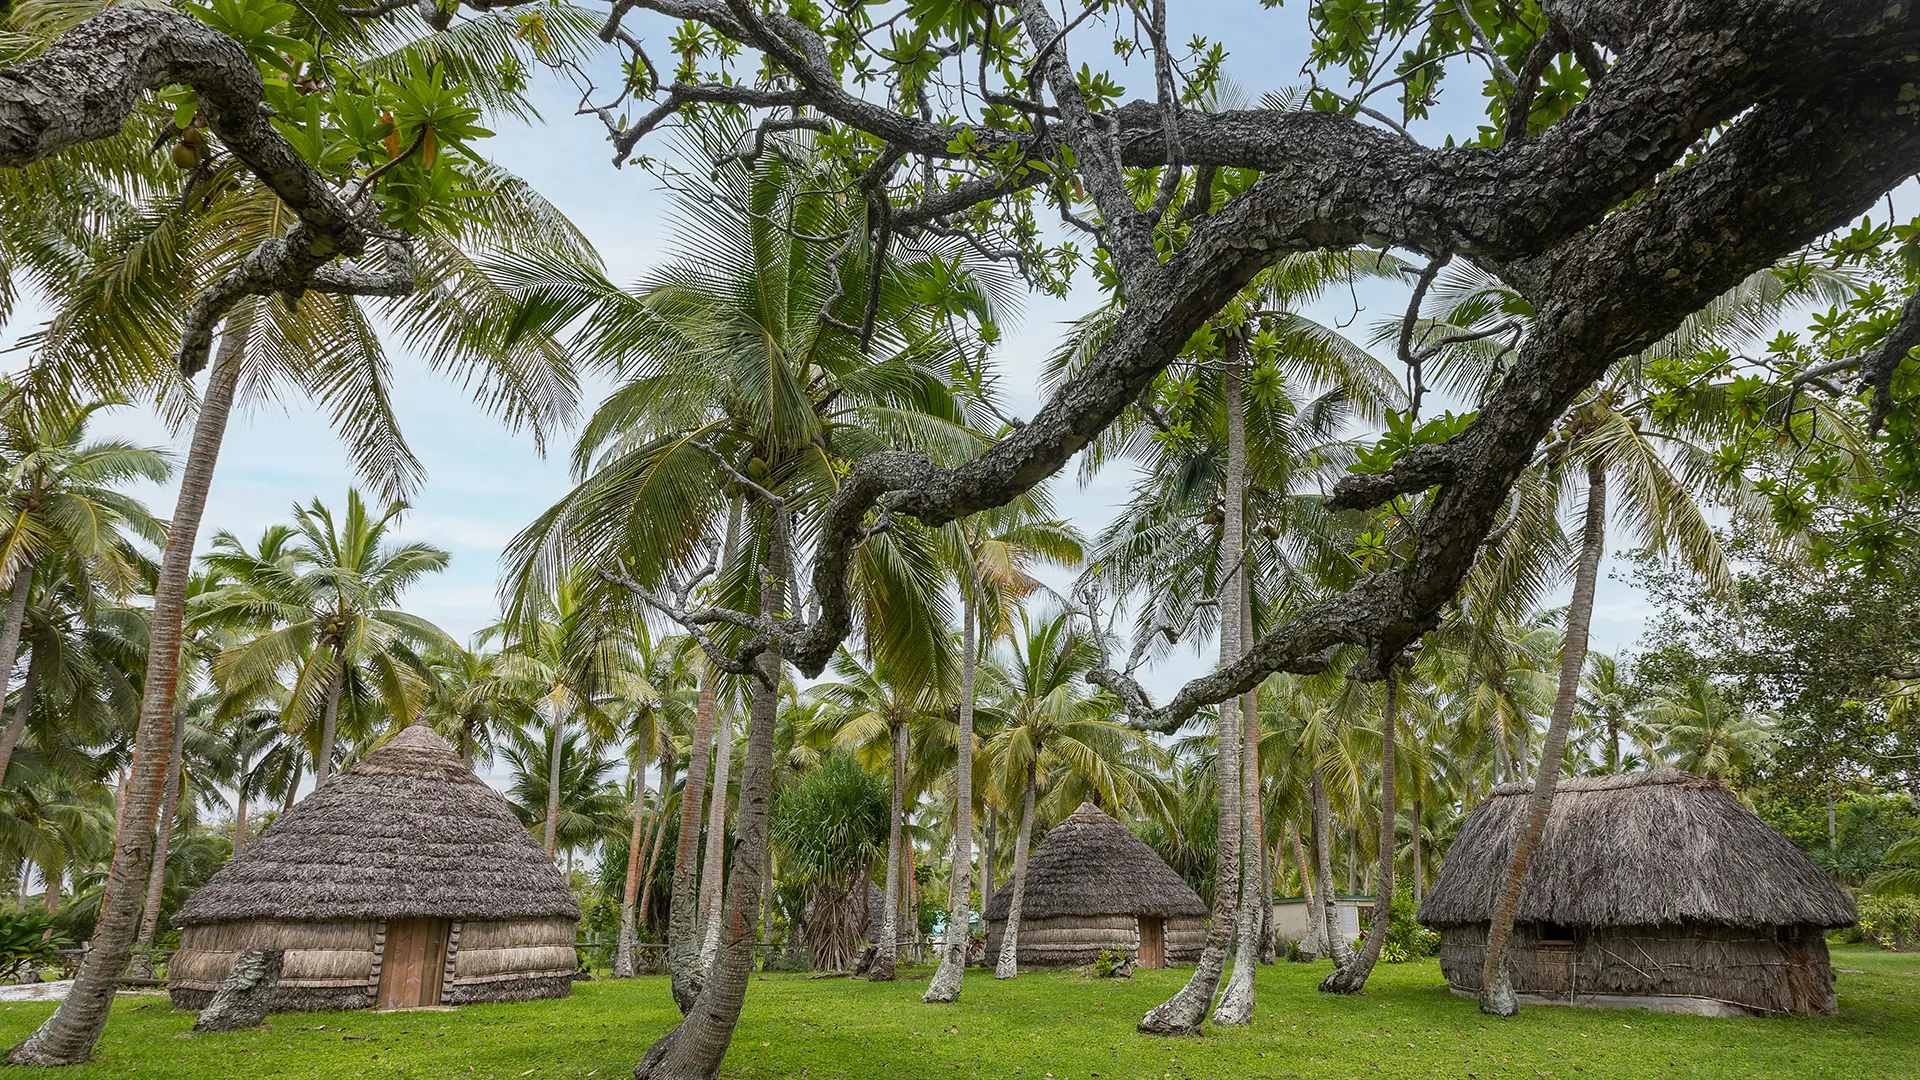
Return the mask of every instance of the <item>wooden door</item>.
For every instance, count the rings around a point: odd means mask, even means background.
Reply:
[[[1164,921],[1161,917],[1143,916],[1138,917],[1139,942],[1138,951],[1138,965],[1144,968],[1166,968]]]
[[[445,920],[421,919],[404,919],[388,921],[376,1007],[382,1009],[406,1009],[440,1004],[448,925]]]

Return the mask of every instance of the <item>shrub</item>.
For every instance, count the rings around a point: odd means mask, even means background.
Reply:
[[[0,977],[13,981],[25,981],[33,978],[38,968],[55,965],[59,960],[57,951],[72,946],[72,941],[57,929],[53,921],[45,914],[36,912],[16,913],[0,912]]]
[[[1414,917],[1415,907],[1408,892],[1398,892],[1391,901],[1386,936],[1382,943],[1381,958],[1390,963],[1402,963],[1435,955],[1439,944],[1439,934],[1416,921]]]
[[[1859,905],[1859,927],[1866,939],[1886,949],[1904,951],[1920,949],[1920,897],[1882,894],[1873,894],[1861,898]]]

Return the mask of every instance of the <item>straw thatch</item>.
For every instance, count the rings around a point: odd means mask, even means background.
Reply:
[[[1193,889],[1152,850],[1123,825],[1089,803],[1085,803],[1049,832],[1029,857],[1022,911],[1022,923],[1061,917],[1113,916],[1206,917],[1209,909]],[[985,912],[988,922],[1005,922],[1011,902],[1012,885],[1010,881],[995,892]]]
[[[1732,927],[1804,926],[1830,929],[1856,921],[1855,903],[1789,841],[1742,804],[1722,784],[1665,767],[1652,772],[1561,781],[1523,886],[1516,920],[1585,928],[1703,924]],[[1488,923],[1507,873],[1532,785],[1507,783],[1474,809],[1447,853],[1440,874],[1419,910],[1420,921],[1439,927]]]
[[[333,777],[288,812],[190,898],[173,921],[181,927],[181,944],[169,966],[169,989],[176,1007],[203,1007],[240,953],[261,947],[285,950],[285,966],[274,997],[275,1009],[353,1009],[376,1005],[387,977],[399,998],[446,1005],[567,995],[576,969],[577,904],[561,875],[498,793],[479,780],[464,761],[431,729],[416,723],[353,768]],[[389,946],[397,934],[409,942],[394,959]]]
[[[352,768],[333,777],[286,813],[185,903],[172,921],[179,926],[257,918],[291,921],[382,920],[415,917],[456,919],[579,918],[576,901],[550,858],[538,846],[501,796],[478,778],[447,742],[423,724],[414,724]]]

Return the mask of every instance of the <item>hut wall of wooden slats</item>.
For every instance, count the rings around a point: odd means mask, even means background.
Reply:
[[[1130,915],[1092,915],[1023,920],[1019,934],[1018,961],[1023,966],[1073,966],[1091,964],[1102,950],[1136,956],[1139,942],[1138,918]],[[1189,916],[1176,916],[1165,920],[1166,961],[1170,963],[1190,963],[1197,960],[1206,936],[1206,919]],[[996,964],[1004,934],[1004,922],[990,921],[987,927],[987,965]]]
[[[288,923],[266,918],[187,926],[169,967],[169,989],[176,1008],[201,1009],[227,974],[236,954],[248,948],[285,948],[285,966],[273,1007],[277,1011],[334,1010],[373,1007],[379,979],[381,924],[373,921]],[[463,920],[456,936],[450,934],[442,1002],[449,1005],[567,996],[577,965],[573,919]]]
[[[1516,924],[1508,953],[1509,972],[1515,991],[1541,1002],[1602,1006],[1615,1003],[1680,1012],[1834,1014],[1836,1006],[1825,934],[1817,927],[1791,927],[1773,931],[1704,925],[1577,929],[1568,940],[1542,942],[1538,922]],[[1481,986],[1488,927],[1482,925],[1443,927],[1440,949],[1441,970],[1455,990],[1476,995]]]

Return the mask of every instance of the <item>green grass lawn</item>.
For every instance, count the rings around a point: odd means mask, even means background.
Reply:
[[[1184,970],[1142,972],[1130,981],[1091,980],[1076,974],[1031,974],[1000,984],[985,972],[970,973],[962,1004],[938,1008],[919,1002],[925,971],[891,985],[779,975],[756,978],[724,1075],[743,1078],[994,1077],[1014,1080],[1314,1078],[1711,1077],[1911,1077],[1920,1072],[1920,957],[1845,946],[1834,951],[1839,977],[1839,1019],[1712,1019],[1623,1011],[1534,1008],[1507,1022],[1481,1017],[1471,1001],[1448,995],[1433,962],[1380,967],[1366,995],[1338,999],[1313,991],[1325,965],[1280,965],[1260,971],[1258,1019],[1251,1029],[1177,1040],[1139,1036],[1133,1023],[1187,976]],[[123,995],[94,1065],[57,1073],[64,1079],[164,1077],[186,1080],[310,1080],[369,1077],[487,1080],[626,1077],[644,1048],[675,1019],[663,977],[580,984],[569,1000],[473,1007],[454,1012],[293,1014],[274,1016],[264,1031],[192,1036],[192,1014],[173,1011],[159,995]],[[48,1014],[50,1004],[0,1004],[0,1042],[11,1046]]]

